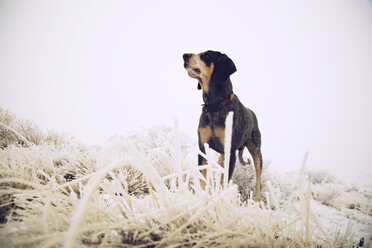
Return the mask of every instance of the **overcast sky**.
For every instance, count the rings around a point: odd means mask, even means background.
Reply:
[[[244,104],[256,112],[262,134],[264,160],[272,160],[271,167],[283,170],[299,170],[305,151],[310,152],[307,168],[324,168],[340,176],[356,179],[362,175],[362,180],[372,180],[364,174],[372,174],[372,2],[366,0],[294,1],[52,1],[15,1],[1,0],[0,5],[0,106],[24,118],[34,120],[43,130],[52,129],[65,132],[86,143],[101,144],[114,134],[124,134],[129,131],[158,124],[173,125],[173,119],[178,119],[180,128],[196,140],[196,131],[201,110],[202,99],[195,80],[188,77],[183,67],[182,54],[186,52],[196,53],[210,49],[226,53],[236,64],[237,72],[232,75],[234,90]]]

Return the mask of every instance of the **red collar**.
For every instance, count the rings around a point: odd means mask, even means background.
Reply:
[[[235,95],[233,94],[235,93],[231,93],[230,97],[225,99],[221,102],[212,104],[203,104],[203,108],[205,112],[213,112],[218,110],[221,109],[232,101]]]

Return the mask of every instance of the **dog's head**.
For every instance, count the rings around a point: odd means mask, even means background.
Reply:
[[[208,51],[196,54],[187,53],[183,55],[184,62],[184,66],[187,71],[189,76],[198,80],[198,89],[203,89],[203,91],[207,93],[211,82],[218,82],[218,83],[226,81],[236,70],[236,68],[232,60],[226,55],[219,52],[213,51]]]

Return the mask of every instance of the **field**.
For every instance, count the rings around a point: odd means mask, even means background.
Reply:
[[[0,247],[353,247],[372,247],[372,193],[371,184],[360,187],[337,180],[327,173],[320,171],[307,171],[306,166],[306,154],[298,172],[286,173],[275,170],[275,165],[265,161],[263,173],[263,201],[260,208],[253,200],[255,175],[253,167],[237,164],[232,182],[223,189],[218,182],[224,170],[218,166],[216,154],[212,150],[207,150],[208,170],[207,191],[200,190],[199,181],[201,176],[196,165],[197,147],[193,139],[182,133],[177,127],[154,126],[148,129],[141,129],[123,136],[111,138],[108,146],[86,146],[65,135],[54,132],[43,133],[33,122],[22,120],[0,107]]]

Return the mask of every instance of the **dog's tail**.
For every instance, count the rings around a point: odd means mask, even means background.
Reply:
[[[239,160],[242,165],[251,165],[251,161],[248,157],[248,160],[246,161],[243,160],[243,153],[244,147],[240,149],[239,148],[239,152],[238,154]]]

